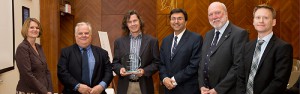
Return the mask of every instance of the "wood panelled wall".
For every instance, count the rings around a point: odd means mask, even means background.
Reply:
[[[108,33],[109,40],[111,48],[113,49],[114,40],[122,36],[123,32],[121,28],[121,23],[124,15],[128,10],[135,9],[140,13],[145,23],[144,32],[158,38],[160,41],[166,36],[173,32],[169,22],[169,13],[172,8],[182,8],[186,10],[188,14],[188,21],[187,28],[192,31],[196,32],[201,35],[204,36],[206,32],[212,29],[208,21],[207,13],[207,9],[210,3],[217,0],[87,0],[71,0],[73,4],[72,15],[60,16],[59,5],[60,0],[40,0],[41,14],[40,20],[43,26],[44,31],[41,39],[41,43],[46,55],[48,66],[51,72],[55,92],[61,92],[61,84],[60,86],[56,75],[57,69],[56,65],[60,54],[60,49],[74,43],[74,28],[77,22],[86,21],[91,22],[93,29],[93,39],[92,44],[100,47],[100,43],[98,35],[98,31],[103,31]],[[256,38],[257,34],[252,24],[253,20],[252,14],[254,6],[263,3],[267,3],[274,7],[277,11],[277,23],[273,30],[277,36],[292,44],[294,49],[294,58],[299,58],[300,54],[300,37],[299,39],[300,31],[300,0],[218,0],[226,4],[230,21],[239,26],[249,31],[251,40]],[[159,85],[158,74],[154,75],[155,83],[155,93],[157,94]],[[116,82],[116,76],[113,82]],[[117,86],[111,85],[115,88]]]

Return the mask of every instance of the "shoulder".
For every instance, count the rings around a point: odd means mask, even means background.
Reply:
[[[185,32],[189,38],[191,38],[202,39],[202,36],[199,34],[192,31],[186,30]]]
[[[229,27],[229,29],[230,27],[232,31],[241,33],[245,32],[243,33],[248,32],[246,30],[238,26],[237,26],[234,24],[230,22],[230,24],[229,24],[227,28]]]
[[[143,34],[143,37],[152,41],[157,41],[158,39],[152,36],[147,34]]]
[[[107,51],[102,48],[97,46],[91,45],[92,49],[95,49],[97,52],[104,53],[102,52],[107,53]]]
[[[24,40],[18,45],[17,49],[30,49],[30,43],[29,45],[28,41]]]

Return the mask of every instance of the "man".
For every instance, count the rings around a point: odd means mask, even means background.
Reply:
[[[154,86],[152,76],[158,69],[159,58],[159,54],[158,41],[157,39],[149,35],[143,33],[144,23],[139,14],[134,10],[130,10],[124,16],[122,23],[122,28],[126,35],[116,40],[114,46],[114,50],[113,69],[115,73],[119,76],[118,81],[118,83],[117,94],[154,94]],[[128,64],[130,60],[133,65],[132,66],[128,68]],[[135,71],[137,70],[139,72],[129,72],[130,68],[132,68],[131,70]],[[130,57],[134,57],[130,59],[129,60]],[[131,55],[133,56],[128,56]]]
[[[200,52],[202,44],[202,37],[199,35],[186,29],[186,25],[188,20],[188,16],[185,10],[181,9],[173,9],[170,13],[170,24],[174,31],[174,33],[164,38],[162,42],[160,50],[161,62],[159,66],[159,71],[160,79],[163,84],[165,87],[165,94],[199,94],[198,84],[197,77],[198,77],[197,73],[198,65],[200,61]]]
[[[223,3],[219,2],[214,2],[209,5],[208,10],[208,15],[209,23],[215,28],[206,33],[202,49],[201,57],[201,61],[199,65],[199,82],[200,90],[202,94],[235,94],[236,90],[235,91],[236,81],[236,70],[238,66],[238,62],[240,61],[240,54],[242,46],[248,39],[248,33],[243,29],[235,25],[228,20],[228,13],[226,7]]]
[[[254,16],[253,20],[253,24],[256,30],[257,30],[258,36],[257,40],[255,40],[246,44],[243,54],[242,62],[239,68],[238,82],[237,84],[238,90],[238,94],[283,94],[286,89],[289,79],[291,72],[293,59],[293,55],[292,46],[286,42],[282,40],[273,34],[273,28],[276,24],[276,11],[270,6],[263,4],[264,5],[259,5],[255,7],[253,14]]]
[[[75,37],[76,43],[73,45],[66,48],[62,49],[61,54],[58,65],[58,77],[60,81],[64,86],[63,93],[66,94],[102,94],[106,94],[104,90],[110,83],[113,77],[111,63],[110,63],[107,51],[99,47],[91,45],[92,37],[92,29],[90,24],[86,22],[81,22],[76,25],[75,30]]]

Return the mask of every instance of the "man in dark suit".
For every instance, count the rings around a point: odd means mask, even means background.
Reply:
[[[143,21],[138,13],[134,10],[130,10],[124,16],[122,23],[122,28],[126,35],[116,40],[114,46],[114,50],[113,69],[115,73],[119,76],[118,81],[118,83],[117,94],[154,94],[154,85],[153,81],[152,76],[158,69],[158,64],[160,60],[159,57],[159,53],[158,40],[155,38],[149,35],[143,33],[144,22]],[[134,58],[129,59],[132,61],[131,70],[136,70],[139,72],[133,72],[129,73],[129,68],[125,65],[128,65],[129,61],[127,56],[131,54]],[[140,61],[140,65],[135,62],[133,61]]]
[[[209,23],[215,28],[206,33],[201,53],[201,61],[199,65],[199,71],[198,69],[199,77],[199,82],[200,90],[202,94],[235,94],[236,76],[236,70],[238,66],[238,62],[240,61],[240,54],[242,46],[248,39],[248,33],[243,29],[231,23],[228,19],[228,15],[226,7],[223,3],[219,2],[212,2],[208,8],[208,15]]]
[[[287,87],[287,83],[288,83],[291,72],[293,59],[293,50],[291,45],[277,37],[273,33],[272,29],[276,24],[276,11],[270,6],[263,4],[264,5],[259,5],[255,7],[254,12],[253,24],[256,30],[257,30],[258,36],[257,40],[252,41],[246,44],[243,52],[243,56],[241,64],[239,68],[239,73],[238,77],[237,90],[238,94],[283,94]]]
[[[86,22],[81,22],[76,25],[75,30],[75,36],[76,44],[73,45],[66,48],[62,49],[61,54],[58,65],[57,64],[58,69],[58,73],[57,74],[60,81],[64,86],[63,93],[66,94],[102,94],[106,94],[105,89],[110,83],[113,77],[111,63],[110,63],[107,51],[99,47],[91,45],[92,37],[92,29],[90,24]]]
[[[165,87],[165,94],[200,94],[198,84],[197,77],[198,77],[197,72],[200,60],[200,52],[202,44],[202,37],[199,35],[186,29],[187,19],[188,21],[188,16],[185,10],[181,9],[173,9],[170,13],[169,17],[170,19],[170,24],[174,31],[174,33],[164,38],[161,45],[160,52],[161,62],[159,65],[159,71],[160,79]]]

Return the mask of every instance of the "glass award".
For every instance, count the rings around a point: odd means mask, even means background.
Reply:
[[[125,55],[121,58],[121,62],[125,69],[126,69],[126,73],[131,74],[135,74],[139,73],[138,69],[141,65],[141,59],[137,54],[131,53],[126,55]]]

